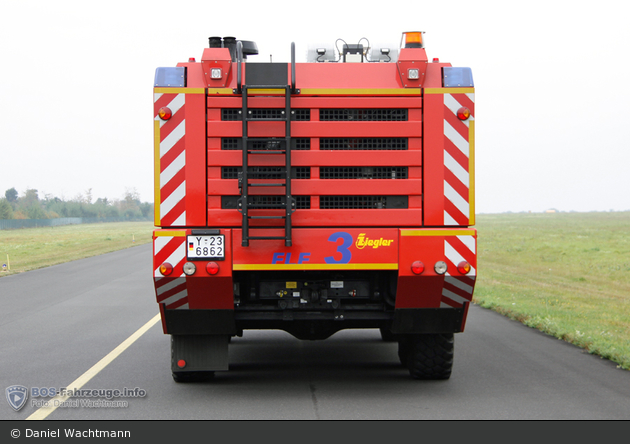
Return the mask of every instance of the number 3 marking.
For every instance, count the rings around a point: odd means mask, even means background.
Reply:
[[[353,245],[353,238],[349,233],[345,232],[336,232],[331,235],[327,241],[336,243],[340,239],[342,239],[342,244],[337,246],[337,253],[341,253],[341,260],[336,260],[334,256],[329,256],[324,258],[326,263],[333,264],[346,264],[350,262],[352,255],[351,250],[350,252],[349,247]]]

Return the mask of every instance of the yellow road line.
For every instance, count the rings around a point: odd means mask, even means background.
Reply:
[[[87,371],[82,375],[66,387],[66,392],[72,392],[81,388],[129,347],[147,331],[161,319],[159,313],[144,325]],[[39,409],[29,416],[26,420],[43,420],[55,410],[60,404],[68,399],[68,395],[61,396],[57,395],[49,400],[48,405]]]

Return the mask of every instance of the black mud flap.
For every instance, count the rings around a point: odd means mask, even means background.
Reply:
[[[462,331],[462,324],[467,305],[461,308],[420,308],[398,309],[395,310],[391,331],[395,334],[447,333],[457,333]]]
[[[228,349],[229,335],[171,335],[171,367],[173,373],[182,372],[195,372],[228,371]]]
[[[167,334],[176,335],[237,335],[234,316],[234,310],[222,309],[211,310],[209,309],[197,309],[191,310],[175,309],[173,310],[163,310]]]

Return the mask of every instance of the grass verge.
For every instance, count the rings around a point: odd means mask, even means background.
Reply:
[[[473,301],[483,307],[489,308],[560,339],[564,340],[617,363],[622,368],[630,370],[630,212],[609,213],[502,214],[498,215],[477,215],[478,239],[478,265],[479,273]]]
[[[0,230],[0,265],[7,264],[8,271],[0,272],[0,277],[115,251],[133,246],[152,242],[153,223],[149,220],[139,222],[124,222],[72,225],[11,230]]]

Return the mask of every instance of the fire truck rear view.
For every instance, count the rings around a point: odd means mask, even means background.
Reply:
[[[291,63],[248,61],[259,52],[256,43],[229,37],[211,37],[200,59],[156,69],[154,86],[155,228],[153,235],[153,274],[164,334],[171,335],[171,369],[175,382],[202,381],[228,369],[229,340],[249,329],[279,329],[305,340],[323,340],[343,329],[379,329],[383,340],[397,343],[400,361],[414,379],[449,379],[453,367],[454,333],[463,332],[476,278],[476,243],[474,185],[474,87],[470,68],[456,67],[427,57],[421,32],[404,32],[399,47],[371,45],[365,37],[353,45],[339,39],[334,44],[308,47],[306,62],[295,62],[295,45],[291,43]]]

